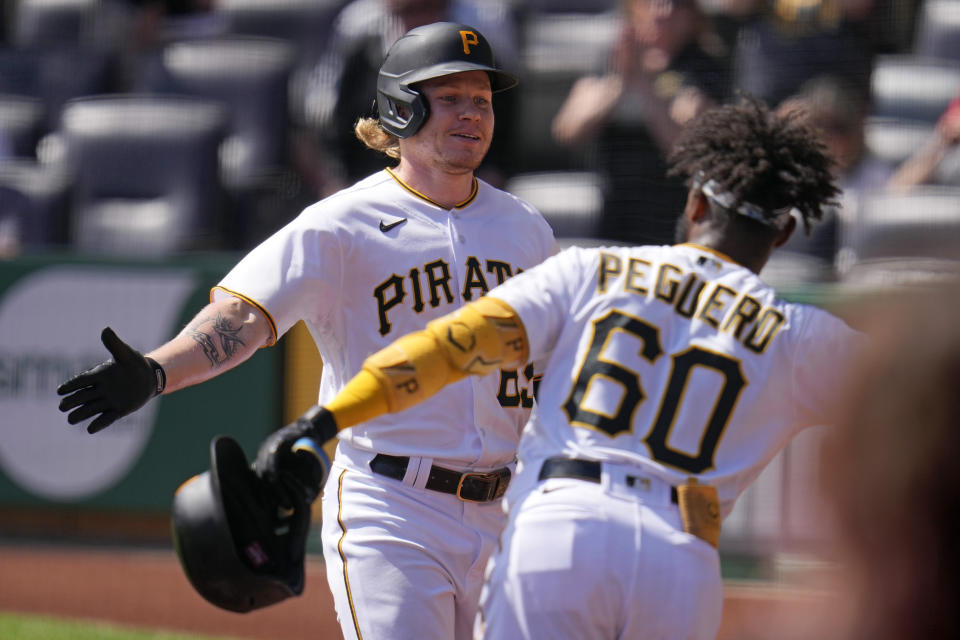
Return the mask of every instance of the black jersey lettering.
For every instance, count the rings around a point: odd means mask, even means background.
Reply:
[[[386,336],[394,329],[389,317],[390,312],[406,301],[408,291],[412,294],[410,308],[416,314],[423,312],[427,307],[436,308],[442,305],[453,305],[456,299],[450,265],[444,259],[436,259],[419,266],[410,268],[405,277],[394,273],[375,287],[373,293],[377,306],[379,334]],[[522,273],[522,269],[513,267],[504,261],[491,259],[481,259],[471,256],[466,259],[464,266],[464,285],[459,297],[466,302],[479,298],[495,286],[484,274],[492,274],[499,285],[515,273]]]
[[[470,301],[476,297],[480,297],[487,292],[489,288],[483,274],[479,260],[473,256],[469,256],[466,262],[466,266],[464,284],[462,294],[463,300]],[[478,290],[475,294],[474,289]]]

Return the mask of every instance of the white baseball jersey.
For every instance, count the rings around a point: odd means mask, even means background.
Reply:
[[[344,638],[410,638],[440,640],[468,638],[474,620],[485,566],[506,518],[499,502],[468,503],[453,495],[424,488],[432,467],[483,470],[513,465],[518,438],[532,407],[536,377],[532,366],[454,383],[429,401],[398,414],[387,415],[341,432],[340,441],[322,503],[322,540],[328,580]],[[237,294],[265,311],[279,336],[302,319],[316,342],[324,364],[318,401],[329,401],[360,368],[365,358],[406,334],[480,296],[508,278],[556,253],[552,230],[539,213],[523,201],[476,179],[471,197],[449,211],[405,185],[386,169],[312,206],[244,258],[222,281],[213,295]],[[383,454],[409,457],[403,481],[372,472],[371,461]]]
[[[749,270],[706,248],[690,245],[567,250],[489,293],[513,307],[526,327],[532,358],[548,358],[536,406],[520,446],[521,471],[507,493],[511,517],[489,565],[474,636],[486,640],[516,639],[601,640],[612,638],[680,638],[702,640],[715,638],[720,623],[723,593],[719,557],[713,546],[686,531],[671,488],[692,477],[717,487],[723,513],[729,513],[737,496],[798,429],[824,421],[824,409],[840,386],[841,364],[861,341],[859,335],[825,311],[778,300],[774,291]],[[541,474],[544,460],[553,456],[601,462],[599,476],[583,471]]]
[[[305,209],[299,216],[244,257],[214,289],[214,297],[233,293],[251,302],[267,314],[277,337],[303,319],[316,343],[324,364],[318,403],[328,402],[359,369],[365,358],[400,337],[486,293],[489,289],[557,252],[552,230],[537,210],[515,197],[476,179],[471,197],[449,211],[401,182],[391,170],[383,170]],[[425,456],[467,467],[498,467],[515,459],[517,441],[533,403],[534,370],[530,368],[461,381],[421,405],[398,415],[387,415],[347,430],[339,436],[355,447],[386,454]]]
[[[521,446],[521,461],[536,461],[556,455],[635,465],[671,485],[683,484],[691,475],[717,488],[724,516],[732,509],[735,499],[801,428],[826,422],[825,412],[841,385],[842,366],[862,343],[863,337],[826,311],[810,306],[785,302],[755,274],[722,255],[700,246],[688,245],[566,250],[516,281],[510,281],[490,294],[512,305],[527,329],[533,359],[549,358],[538,395],[538,407],[529,427],[533,434]]]

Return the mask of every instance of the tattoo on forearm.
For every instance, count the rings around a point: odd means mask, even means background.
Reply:
[[[205,355],[210,361],[212,368],[223,362],[225,358],[221,357],[211,336],[201,331],[195,330],[189,334],[202,348]]]
[[[188,332],[191,338],[201,346],[204,354],[210,362],[212,367],[222,364],[236,354],[240,346],[246,344],[239,338],[239,333],[242,327],[235,327],[219,312],[216,318],[212,319],[213,335],[198,329],[212,320],[209,318],[205,318],[188,327]],[[220,350],[217,346],[216,337],[219,337]]]
[[[240,346],[244,346],[244,342],[238,337],[242,326],[235,327],[231,326],[229,322],[222,314],[219,314],[214,324],[214,329],[220,337],[220,341],[224,356],[228,359],[234,355]]]

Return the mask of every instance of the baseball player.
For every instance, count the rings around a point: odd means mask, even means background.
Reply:
[[[73,424],[94,416],[87,430],[96,431],[155,396],[207,379],[247,359],[258,348],[271,345],[298,320],[306,322],[324,362],[319,401],[329,402],[368,356],[396,338],[479,297],[497,285],[557,252],[550,226],[532,206],[473,177],[494,135],[493,94],[516,85],[516,79],[497,68],[490,46],[480,32],[463,24],[436,23],[412,29],[390,48],[379,72],[377,98],[379,119],[360,118],[355,129],[362,142],[400,161],[313,205],[242,259],[213,290],[211,303],[174,340],[143,357],[122,343],[108,328],[103,341],[115,358],[61,385],[62,407]],[[499,502],[514,471],[517,441],[532,406],[537,376],[526,362],[448,387],[430,401],[401,416],[381,416],[342,433],[323,502],[322,540],[329,582],[345,638],[448,639],[470,636],[486,563],[506,520]],[[254,466],[264,477],[282,479],[261,455]]]
[[[823,207],[837,192],[822,145],[801,119],[773,115],[761,103],[751,100],[707,111],[682,137],[673,154],[674,170],[691,178],[676,245],[582,249],[573,247],[495,288],[489,294],[371,356],[342,393],[280,432],[288,443],[305,434],[322,440],[353,424],[377,423],[377,414],[409,408],[455,380],[540,358],[548,360],[534,411],[520,446],[520,472],[508,490],[509,523],[490,565],[475,636],[498,639],[714,638],[719,625],[723,597],[717,547],[722,517],[730,512],[737,497],[796,432],[805,426],[827,423],[845,363],[863,340],[861,335],[822,309],[783,301],[758,276],[773,250],[788,239],[800,218],[805,225],[821,217]]]

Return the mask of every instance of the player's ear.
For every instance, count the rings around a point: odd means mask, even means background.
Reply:
[[[786,227],[781,231],[779,233],[774,243],[774,247],[777,248],[782,246],[789,240],[796,228],[797,222],[796,217],[790,216]]]
[[[695,188],[691,188],[688,193],[687,200],[684,211],[684,216],[688,218],[691,222],[701,222],[709,215],[709,203],[706,197],[700,189]]]

